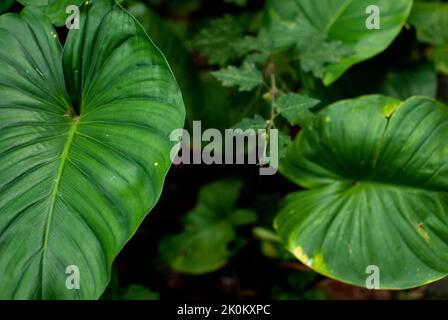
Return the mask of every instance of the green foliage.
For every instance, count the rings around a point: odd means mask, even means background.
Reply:
[[[309,110],[311,109],[320,103],[320,101],[303,95],[296,94],[290,93],[290,94],[282,96],[277,100],[275,105],[277,112],[287,119],[290,125],[295,125],[299,124],[303,126],[311,121],[310,120],[314,118],[314,114]]]
[[[0,298],[71,299],[158,299],[160,294],[198,299],[223,295],[227,298],[318,299],[335,298],[328,285],[342,286],[326,276],[365,288],[368,265],[380,268],[380,287],[384,289],[411,288],[447,276],[448,228],[447,169],[448,109],[434,99],[448,102],[448,3],[444,0],[317,0],[215,0],[88,0],[57,1],[53,0],[0,0],[0,13],[12,12],[0,17],[0,270],[1,275]],[[222,166],[217,169],[179,164],[169,176],[161,202],[154,208],[170,165],[171,131],[182,126],[186,116],[185,127],[191,132],[192,122],[200,119],[202,128],[266,130],[264,155],[271,155],[272,129],[278,129],[280,174],[272,177],[254,176],[257,166]],[[81,5],[80,31],[65,28],[68,5]],[[80,267],[80,290],[67,290],[65,268],[71,264]],[[372,5],[379,7],[379,29],[367,28],[374,15],[366,8]],[[344,284],[343,291],[366,292]],[[117,255],[134,233],[136,239]],[[394,297],[412,296],[407,294],[385,292]],[[141,225],[150,210],[155,213]],[[195,155],[204,150],[191,146]],[[195,206],[190,200],[199,191]],[[246,148],[252,152],[259,142]]]
[[[418,40],[435,45],[441,45],[448,44],[448,3],[437,3],[415,2],[409,21],[416,27]]]
[[[235,52],[233,48],[230,44],[232,43],[240,37],[243,31],[242,27],[235,18],[227,15],[223,18],[212,20],[209,27],[202,29],[198,35],[192,40],[192,46],[202,55],[207,58],[211,64],[218,64],[222,65],[235,56]]]
[[[237,235],[236,228],[240,226],[254,223],[257,217],[254,211],[247,209],[235,209],[242,185],[239,181],[218,181],[205,186],[200,190],[196,207],[186,214],[182,233],[165,238],[160,245],[160,253],[163,260],[173,269],[180,272],[195,274],[201,274],[215,271],[225,265],[230,257],[235,253],[241,240]],[[234,248],[229,247],[231,243],[235,243]]]
[[[0,14],[4,13],[5,12],[14,4],[15,0],[5,0],[1,2],[0,3]]]
[[[447,193],[448,179],[446,167],[448,123],[448,107],[428,98],[411,98],[403,102],[383,96],[372,95],[352,100],[342,101],[329,106],[320,112],[312,127],[306,128],[290,147],[280,166],[281,172],[292,181],[311,190],[290,194],[275,222],[279,234],[287,248],[301,261],[318,272],[330,277],[363,287],[366,280],[366,268],[372,264],[379,267],[381,274],[380,287],[396,289],[414,287],[445,277],[448,273],[447,241],[448,229]]]
[[[430,55],[431,60],[434,61],[436,69],[441,73],[448,74],[448,24],[448,3],[432,3],[416,2],[410,17],[410,23],[414,25],[417,31],[417,36],[420,41],[434,45]]]
[[[247,54],[256,53],[264,55],[269,55],[273,49],[273,42],[269,34],[265,30],[261,30],[256,36],[247,36],[247,35],[242,38],[237,40],[231,44],[235,52],[239,57],[249,55]]]
[[[316,78],[323,78],[325,71],[325,67],[330,64],[336,64],[340,62],[343,57],[351,55],[356,52],[339,40],[332,41],[327,39],[327,35],[309,27],[305,27],[299,31],[297,35],[300,40],[296,47],[297,53],[300,58],[300,65],[303,71],[312,73]]]
[[[238,129],[240,129],[244,131],[248,129],[255,129],[253,130],[265,129],[267,126],[267,121],[259,115],[256,115],[252,118],[244,118],[239,122],[233,126],[233,128]]]
[[[143,286],[139,285],[131,285],[122,290],[122,291],[118,297],[119,300],[159,300],[160,296],[159,293],[155,292],[152,291]]]
[[[406,99],[412,96],[425,96],[435,98],[437,91],[437,75],[432,67],[428,64],[421,64],[402,71],[396,71],[388,72],[386,75],[380,91],[389,96],[399,99]]]
[[[224,0],[225,2],[232,3],[238,6],[245,6],[247,4],[248,0]]]
[[[280,48],[294,45],[297,56],[304,55],[305,60],[301,62],[302,68],[305,67],[305,71],[311,71],[317,76],[321,77],[326,85],[333,83],[337,79],[353,65],[370,58],[384,50],[400,32],[412,8],[412,0],[398,0],[392,2],[388,0],[379,0],[374,3],[381,9],[381,29],[367,30],[366,25],[366,8],[373,3],[369,0],[329,0],[323,7],[320,2],[307,0],[290,0],[278,1],[270,0],[267,7],[265,23],[270,32],[272,37],[276,42],[275,47]]]
[[[200,76],[189,51],[188,51],[184,40],[177,36],[169,24],[167,23],[154,12],[142,3],[132,2],[128,6],[128,11],[137,18],[151,39],[164,54],[172,68],[183,94],[186,110],[186,124],[187,128],[191,126],[192,121],[199,118],[204,119],[201,114],[205,92],[201,83]]]
[[[0,151],[1,193],[0,198],[1,274],[6,275],[0,288],[0,298],[69,299],[73,298],[92,299],[100,297],[109,280],[111,264],[116,255],[135,232],[140,223],[159,198],[164,178],[171,164],[169,154],[172,144],[168,138],[171,131],[181,126],[184,118],[184,108],[179,88],[164,57],[147,36],[133,17],[112,1],[100,0],[81,8],[83,22],[80,30],[70,30],[63,50],[50,21],[35,7],[27,7],[20,15],[12,14],[0,16],[0,55],[3,67],[0,71],[0,89],[2,97],[0,117],[1,134]],[[79,290],[67,290],[65,269],[71,265],[77,265],[81,274]]]
[[[435,47],[431,52],[430,57],[433,62],[434,60],[436,70],[443,74],[448,75],[448,44],[444,45]]]
[[[142,285],[133,284],[126,287],[120,287],[119,283],[118,274],[115,268],[112,269],[111,279],[106,290],[101,297],[101,300],[158,300],[160,297],[160,293],[152,291]]]
[[[79,7],[87,0],[19,0],[17,1],[26,6],[33,6],[39,8],[44,14],[48,16],[53,24],[57,26],[63,26],[66,22],[67,18],[72,14],[66,12],[67,7],[75,5]]]
[[[225,69],[220,70],[212,73],[212,75],[220,81],[221,81],[224,86],[228,87],[237,86],[239,89],[239,91],[250,91],[263,83],[263,78],[260,72],[253,63],[245,63],[239,68],[232,66],[230,66]]]

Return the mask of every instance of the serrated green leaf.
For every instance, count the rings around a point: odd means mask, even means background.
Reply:
[[[366,287],[366,281],[371,273],[367,272],[369,266],[376,266],[380,272],[379,288],[384,289],[401,289],[415,287],[448,276],[448,168],[446,160],[448,156],[448,107],[428,98],[411,98],[403,102],[389,97],[374,95],[335,103],[322,110],[312,127],[304,129],[289,148],[287,157],[280,161],[280,171],[292,181],[310,190],[290,194],[285,201],[282,209],[275,221],[275,227],[284,244],[298,259],[316,271],[337,280]]]
[[[232,242],[239,244],[240,240],[236,233],[236,227],[255,222],[257,217],[252,210],[239,209],[235,210],[234,207],[241,191],[241,183],[234,181],[218,181],[202,187],[195,208],[187,213],[184,222],[184,228],[181,233],[165,238],[158,247],[162,258],[170,267],[179,272],[194,274],[202,274],[214,271],[224,266],[236,250],[229,247]]]
[[[346,46],[343,42],[338,40],[334,41],[328,41],[325,36],[317,32],[312,32],[310,33],[301,33],[300,38],[302,39],[297,46],[297,54],[299,54],[300,60],[300,65],[303,71],[312,73],[316,77],[321,79],[324,75],[326,66],[330,64],[338,64],[343,58],[356,53],[350,47]]]
[[[291,125],[298,125],[305,126],[309,121],[313,115],[310,110],[319,104],[320,102],[319,100],[303,95],[291,93],[283,96],[280,96],[275,103],[275,107],[278,113],[288,120]]]
[[[202,29],[196,37],[192,41],[192,46],[202,55],[208,59],[210,64],[216,64],[223,65],[230,59],[235,56],[235,52],[230,44],[241,38],[243,30],[238,21],[233,16],[226,15],[225,17],[212,20],[209,27]]]
[[[109,281],[111,265],[115,257],[159,198],[165,176],[171,164],[170,153],[173,144],[169,139],[170,132],[183,125],[184,109],[180,91],[165,58],[154,45],[134,18],[119,6],[108,0],[98,0],[81,8],[81,30],[70,30],[63,50],[51,23],[38,8],[28,7],[20,14],[8,14],[0,17],[0,96],[0,268],[2,276],[0,299],[98,299]],[[66,267],[76,265],[80,273],[79,291],[66,288]]]
[[[294,46],[300,56],[310,44],[317,49],[310,50],[307,56],[308,62],[304,65],[306,69],[320,75],[322,64],[324,68],[322,77],[325,84],[329,85],[335,81],[353,65],[373,57],[388,47],[401,30],[407,19],[412,7],[413,0],[378,0],[373,2],[369,0],[327,0],[323,6],[320,1],[308,0],[285,0],[281,1],[269,0],[266,7],[265,27],[269,30],[274,41],[275,47],[279,49]],[[377,5],[380,10],[380,29],[367,30],[366,25],[367,16],[366,10],[369,5]],[[311,39],[316,36],[315,43],[310,42],[310,37],[305,35],[313,35]],[[345,48],[350,48],[353,52],[349,54]],[[336,49],[339,51],[336,55],[331,52]],[[324,35],[319,38],[318,34]]]
[[[256,115],[252,118],[244,118],[239,122],[232,127],[232,128],[236,129],[240,129],[244,131],[248,129],[253,129],[257,131],[261,129],[265,129],[268,125],[266,120],[259,115]]]
[[[244,63],[255,64],[262,64],[267,63],[267,62],[269,58],[269,54],[265,53],[251,53],[246,56],[244,60]]]
[[[273,49],[273,41],[270,36],[271,35],[264,30],[262,30],[255,36],[246,36],[238,40],[231,44],[236,54],[240,57],[244,56],[254,51],[263,54],[268,55]]]
[[[222,82],[223,86],[230,87],[237,86],[240,91],[250,91],[263,83],[263,77],[261,73],[253,63],[245,63],[239,68],[232,66],[228,66],[227,68],[216,71],[211,74],[217,79]]]

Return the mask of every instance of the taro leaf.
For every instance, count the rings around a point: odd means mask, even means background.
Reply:
[[[183,231],[179,234],[167,237],[161,243],[159,249],[162,259],[173,269],[179,272],[194,274],[202,274],[214,271],[224,266],[233,254],[241,241],[236,232],[236,227],[253,223],[258,218],[253,210],[239,209],[233,209],[239,197],[241,189],[241,183],[234,181],[218,181],[203,187],[200,191],[196,207],[185,215]],[[236,248],[231,248],[232,243],[237,244]]]
[[[67,18],[71,17],[72,11],[66,11],[68,7],[74,5],[79,7],[88,0],[17,0],[25,6],[32,6],[37,7],[43,11],[50,19],[54,25],[59,26],[63,26],[66,22]]]
[[[1,298],[69,299],[78,298],[94,299],[100,297],[109,280],[112,261],[159,198],[165,176],[170,166],[169,154],[173,144],[169,141],[169,132],[182,126],[185,112],[179,88],[165,58],[153,44],[135,19],[112,1],[98,0],[81,8],[81,29],[70,31],[63,51],[50,21],[36,8],[28,7],[20,14],[7,14],[0,17],[0,96],[0,250]],[[66,267],[74,264],[80,269],[80,290],[68,290],[66,286]]]
[[[128,6],[129,12],[133,14],[140,22],[157,47],[161,49],[171,66],[182,91],[187,112],[187,126],[190,127],[193,120],[198,119],[205,120],[200,118],[196,115],[205,108],[202,103],[202,87],[199,77],[199,73],[190,54],[184,44],[181,38],[177,36],[168,24],[145,4],[137,2],[131,2]]]
[[[232,66],[228,66],[227,68],[212,72],[212,75],[217,79],[222,82],[223,86],[228,87],[238,86],[239,91],[250,91],[263,83],[263,77],[261,73],[257,68],[254,63],[245,63],[239,68]]]
[[[388,97],[375,95],[342,101],[329,106],[320,112],[313,126],[302,131],[290,147],[287,156],[280,163],[280,171],[295,183],[310,190],[289,194],[275,222],[275,227],[284,244],[298,259],[316,271],[332,278],[360,286],[365,286],[368,275],[367,266],[377,266],[380,271],[380,289],[399,289],[415,287],[442,278],[448,274],[448,125],[448,107],[428,98],[411,98],[403,102]]]
[[[323,55],[322,51],[314,58],[324,60],[309,62],[310,68],[319,70],[319,62],[324,63],[323,81],[327,86],[336,80],[353,65],[373,57],[388,47],[401,30],[411,10],[413,0],[379,0],[375,1],[367,0],[327,0],[323,6],[322,1],[310,0],[286,0],[280,1],[270,0],[267,6],[265,25],[271,33],[271,37],[275,39],[275,47],[280,48],[293,45],[298,49],[305,47],[309,44],[309,39],[323,37],[321,48],[326,47],[330,48],[339,47],[338,43],[352,50],[350,54],[345,53],[335,57],[333,52],[328,51],[328,55]],[[366,22],[370,14],[366,14],[366,8],[371,5],[377,5],[380,10],[380,29],[367,30]]]

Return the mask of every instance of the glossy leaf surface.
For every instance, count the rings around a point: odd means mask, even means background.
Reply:
[[[289,250],[301,261],[322,274],[354,285],[365,286],[368,275],[366,271],[369,266],[377,266],[380,271],[380,289],[398,289],[414,287],[442,278],[448,274],[448,150],[448,107],[428,98],[411,98],[403,102],[383,96],[374,95],[351,100],[341,101],[329,106],[319,113],[313,125],[305,129],[290,147],[280,166],[281,172],[294,182],[310,190],[290,194],[275,222],[278,233]]]
[[[147,36],[135,19],[112,1],[100,0],[81,8],[81,29],[70,31],[63,52],[55,30],[39,9],[32,7],[26,8],[20,15],[8,14],[0,17],[0,96],[0,248],[2,283],[0,290],[0,298],[26,298],[47,299],[98,298],[104,290],[108,282],[113,259],[133,234],[160,195],[164,178],[171,163],[169,157],[172,144],[169,140],[169,132],[183,125],[184,109],[181,95],[174,77],[164,57]],[[79,290],[69,290],[66,285],[67,266],[77,266],[80,275]]]

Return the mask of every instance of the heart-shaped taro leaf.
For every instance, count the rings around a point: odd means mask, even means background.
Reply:
[[[286,247],[300,260],[318,272],[341,281],[361,286],[368,284],[378,276],[380,289],[398,289],[418,286],[442,278],[448,273],[448,107],[428,98],[411,98],[403,102],[383,96],[374,95],[335,103],[319,113],[313,124],[302,131],[290,147],[287,155],[280,164],[280,171],[294,182],[311,190],[290,194],[276,219],[275,226]],[[378,274],[369,274],[376,270]]]
[[[2,279],[0,298],[27,298],[46,299],[99,298],[108,283],[112,261],[159,198],[165,176],[171,164],[169,156],[172,145],[169,139],[170,132],[183,125],[185,111],[177,83],[164,57],[147,36],[135,19],[112,1],[98,0],[81,8],[81,29],[70,31],[63,52],[55,31],[50,22],[38,8],[27,8],[20,14],[7,14],[0,17],[0,149],[0,272]]]

